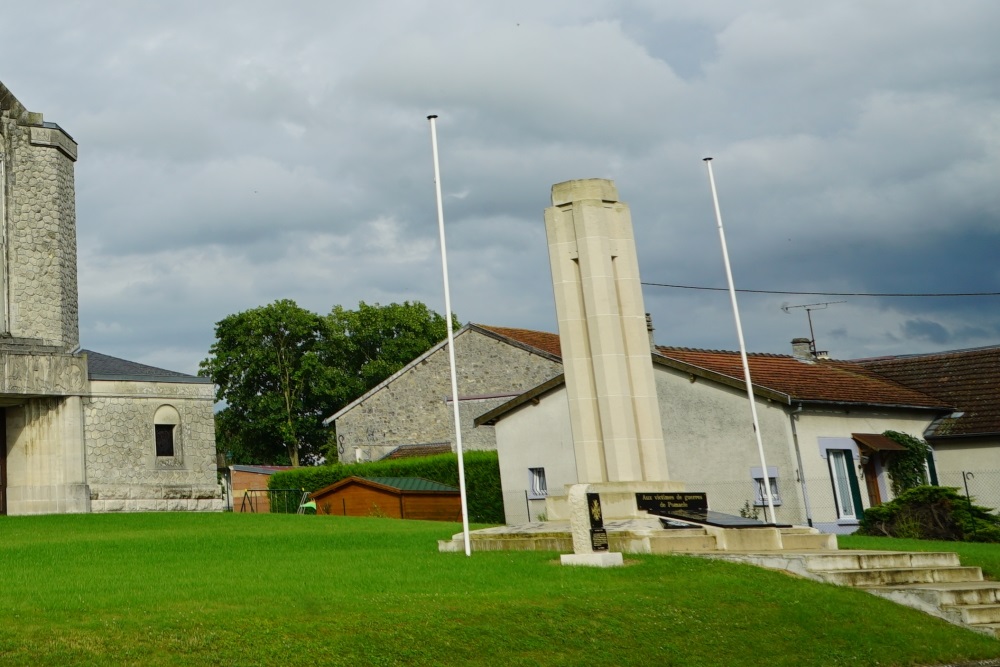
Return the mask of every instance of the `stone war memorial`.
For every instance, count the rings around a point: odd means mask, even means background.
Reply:
[[[622,564],[622,552],[663,553],[678,551],[780,551],[786,549],[836,549],[835,539],[812,528],[775,525],[709,511],[711,499],[669,476],[634,238],[628,205],[620,201],[613,181],[587,178],[553,185],[551,206],[545,210],[545,222],[578,483],[568,485],[563,494],[546,497],[546,521],[477,530],[470,541],[477,550],[527,549],[573,551],[562,556],[563,564],[609,566]],[[439,544],[441,551],[460,550],[462,535]]]
[[[28,110],[0,83],[0,421],[0,512],[10,515],[161,510],[221,510],[221,498],[216,476],[212,384],[207,380],[80,349],[79,336],[74,169],[78,144],[59,126]]]

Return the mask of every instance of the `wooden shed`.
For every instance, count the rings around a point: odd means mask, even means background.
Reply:
[[[364,477],[352,476],[312,493],[309,497],[315,501],[318,514],[353,516],[384,516],[393,518],[450,521],[461,521],[461,503],[459,489],[419,477]]]

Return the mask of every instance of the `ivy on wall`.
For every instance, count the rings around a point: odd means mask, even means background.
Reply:
[[[928,483],[926,468],[926,463],[931,450],[928,444],[923,440],[907,434],[887,429],[882,435],[905,447],[907,451],[901,452],[893,452],[887,463],[887,471],[890,478],[893,495],[897,496],[905,491]]]

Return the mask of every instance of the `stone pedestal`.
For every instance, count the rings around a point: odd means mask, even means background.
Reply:
[[[604,529],[602,505],[589,484],[578,484],[568,487],[567,504],[570,514],[569,518],[572,537],[574,554],[561,556],[561,563],[565,565],[581,565],[597,567],[619,566],[623,564],[622,553],[609,551],[606,533]],[[596,541],[594,537],[595,528],[603,534],[603,549],[595,548]]]

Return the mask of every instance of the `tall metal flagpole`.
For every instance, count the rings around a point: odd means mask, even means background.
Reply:
[[[763,493],[767,500],[768,509],[771,523],[776,523],[774,505],[770,485],[770,477],[768,473],[760,431],[750,372],[733,279],[716,188],[711,162],[713,158],[709,157],[703,160],[707,167],[713,201],[730,295],[736,326],[747,394],[750,405],[753,423],[753,428],[756,440],[763,477]]]
[[[465,554],[471,557],[471,550],[467,500],[464,467],[460,413],[454,345],[454,339],[445,237],[442,195],[441,190],[436,128],[437,115],[431,115],[427,117],[430,123],[438,222],[441,251],[445,302],[445,316],[447,324],[447,344],[449,355],[451,385],[457,453]]]

